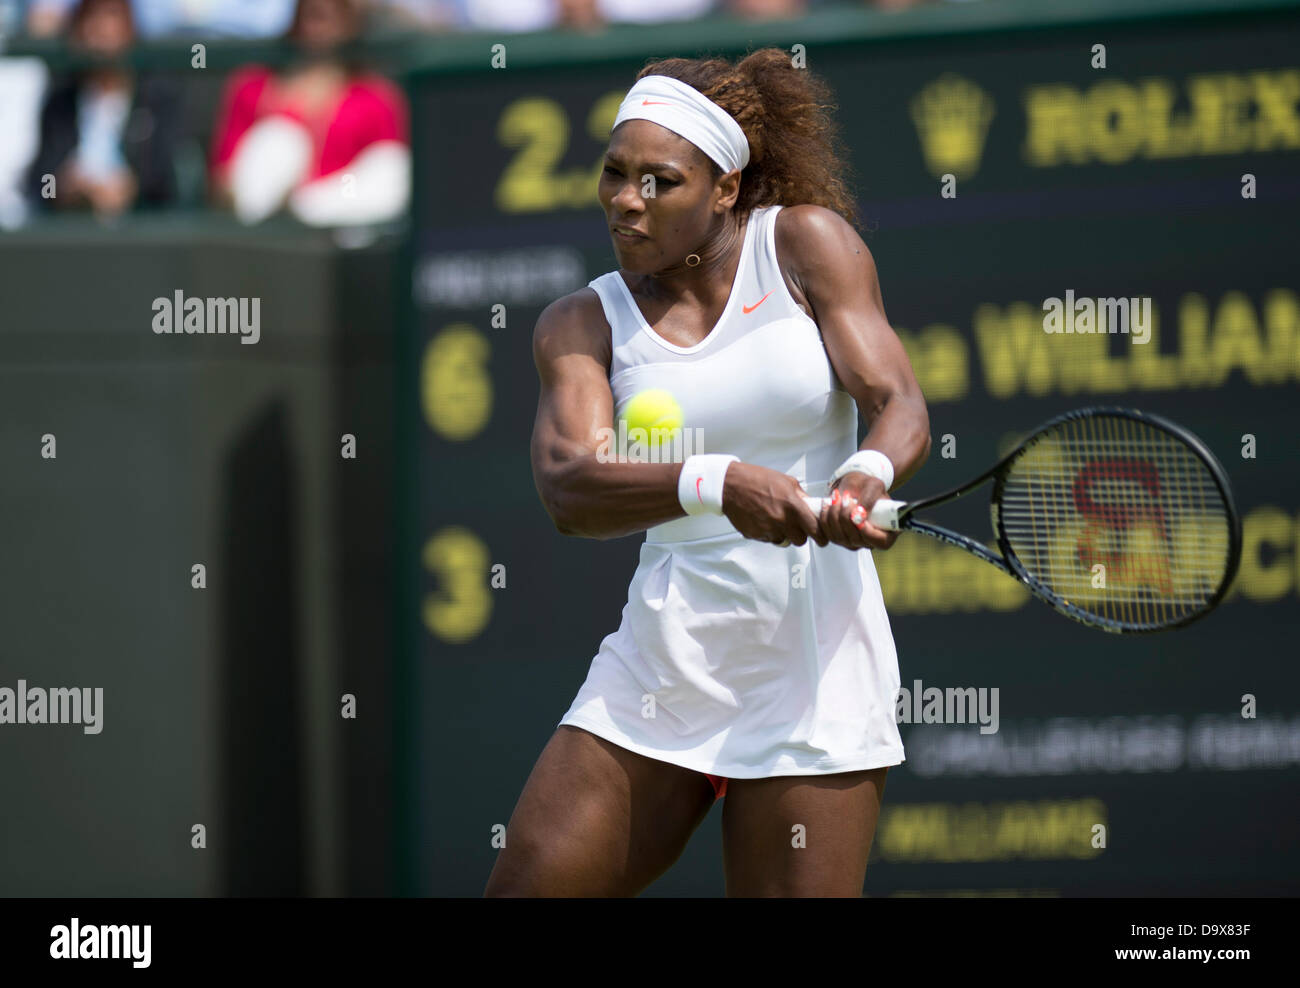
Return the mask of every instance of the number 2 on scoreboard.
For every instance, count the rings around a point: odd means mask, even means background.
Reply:
[[[495,191],[495,204],[500,211],[513,214],[587,208],[597,205],[596,190],[603,159],[587,170],[580,167],[561,170],[558,166],[568,149],[571,127],[565,109],[558,101],[544,97],[524,97],[511,102],[504,108],[497,127],[497,138],[504,147],[519,149],[503,170]],[[593,105],[587,120],[587,133],[604,146],[625,93],[616,91],[601,96]]]

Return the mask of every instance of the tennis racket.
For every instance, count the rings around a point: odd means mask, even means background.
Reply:
[[[1220,604],[1236,573],[1241,552],[1240,522],[1223,468],[1205,445],[1189,431],[1156,415],[1132,409],[1096,407],[1069,412],[1048,421],[985,473],[951,491],[915,501],[877,500],[870,513],[870,522],[881,529],[919,532],[968,551],[1015,578],[1059,612],[1092,627],[1118,633],[1151,632],[1188,624]],[[916,514],[958,498],[992,480],[991,521],[1000,554],[971,538],[916,518]],[[825,498],[807,498],[818,513]]]

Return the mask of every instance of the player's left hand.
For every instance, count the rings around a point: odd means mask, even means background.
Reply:
[[[877,528],[868,520],[871,508],[877,500],[887,496],[883,480],[855,470],[840,478],[825,501],[820,518],[821,525],[830,542],[852,549],[868,548],[886,550],[892,546],[901,533]]]

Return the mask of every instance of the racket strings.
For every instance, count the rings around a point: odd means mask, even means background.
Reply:
[[[1225,577],[1231,550],[1230,514],[1210,468],[1192,448],[1169,432],[1126,416],[1100,414],[1058,424],[1016,458],[1005,476],[998,511],[1002,533],[1025,570],[1054,595],[1093,615],[1127,627],[1147,627],[1179,621],[1203,609],[1218,592]]]

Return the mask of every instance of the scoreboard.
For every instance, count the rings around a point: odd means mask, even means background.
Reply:
[[[1164,415],[1197,433],[1226,467],[1243,520],[1244,560],[1228,601],[1200,623],[1158,636],[1113,637],[1061,619],[1011,579],[957,550],[908,534],[876,558],[908,693],[977,691],[984,723],[927,717],[922,704],[899,706],[907,762],[891,771],[865,890],[872,895],[965,894],[1052,895],[1300,892],[1300,687],[1295,638],[1300,571],[1300,12],[1273,3],[1160,20],[1094,16],[936,36],[923,30],[881,35],[881,17],[864,14],[855,32],[815,19],[784,26],[639,29],[574,43],[551,61],[520,40],[526,58],[512,63],[511,40],[482,39],[481,56],[411,74],[417,180],[406,351],[398,387],[406,446],[402,631],[408,707],[403,729],[407,810],[402,835],[412,892],[478,895],[496,854],[491,843],[604,636],[616,629],[642,536],[599,542],[557,535],[536,496],[528,455],[538,391],[530,339],[545,305],[616,266],[594,187],[611,121],[638,68],[651,56],[727,54],[769,44],[789,50],[832,84],[866,241],[878,266],[887,315],[906,347],[929,403],[934,450],[898,497],[924,496],[967,479],[1042,420],[1084,404],[1128,405]],[[1066,297],[1149,299],[1150,335],[1044,332],[1044,302]],[[716,817],[651,894],[721,894]],[[961,531],[989,531],[978,494],[935,517]]]

